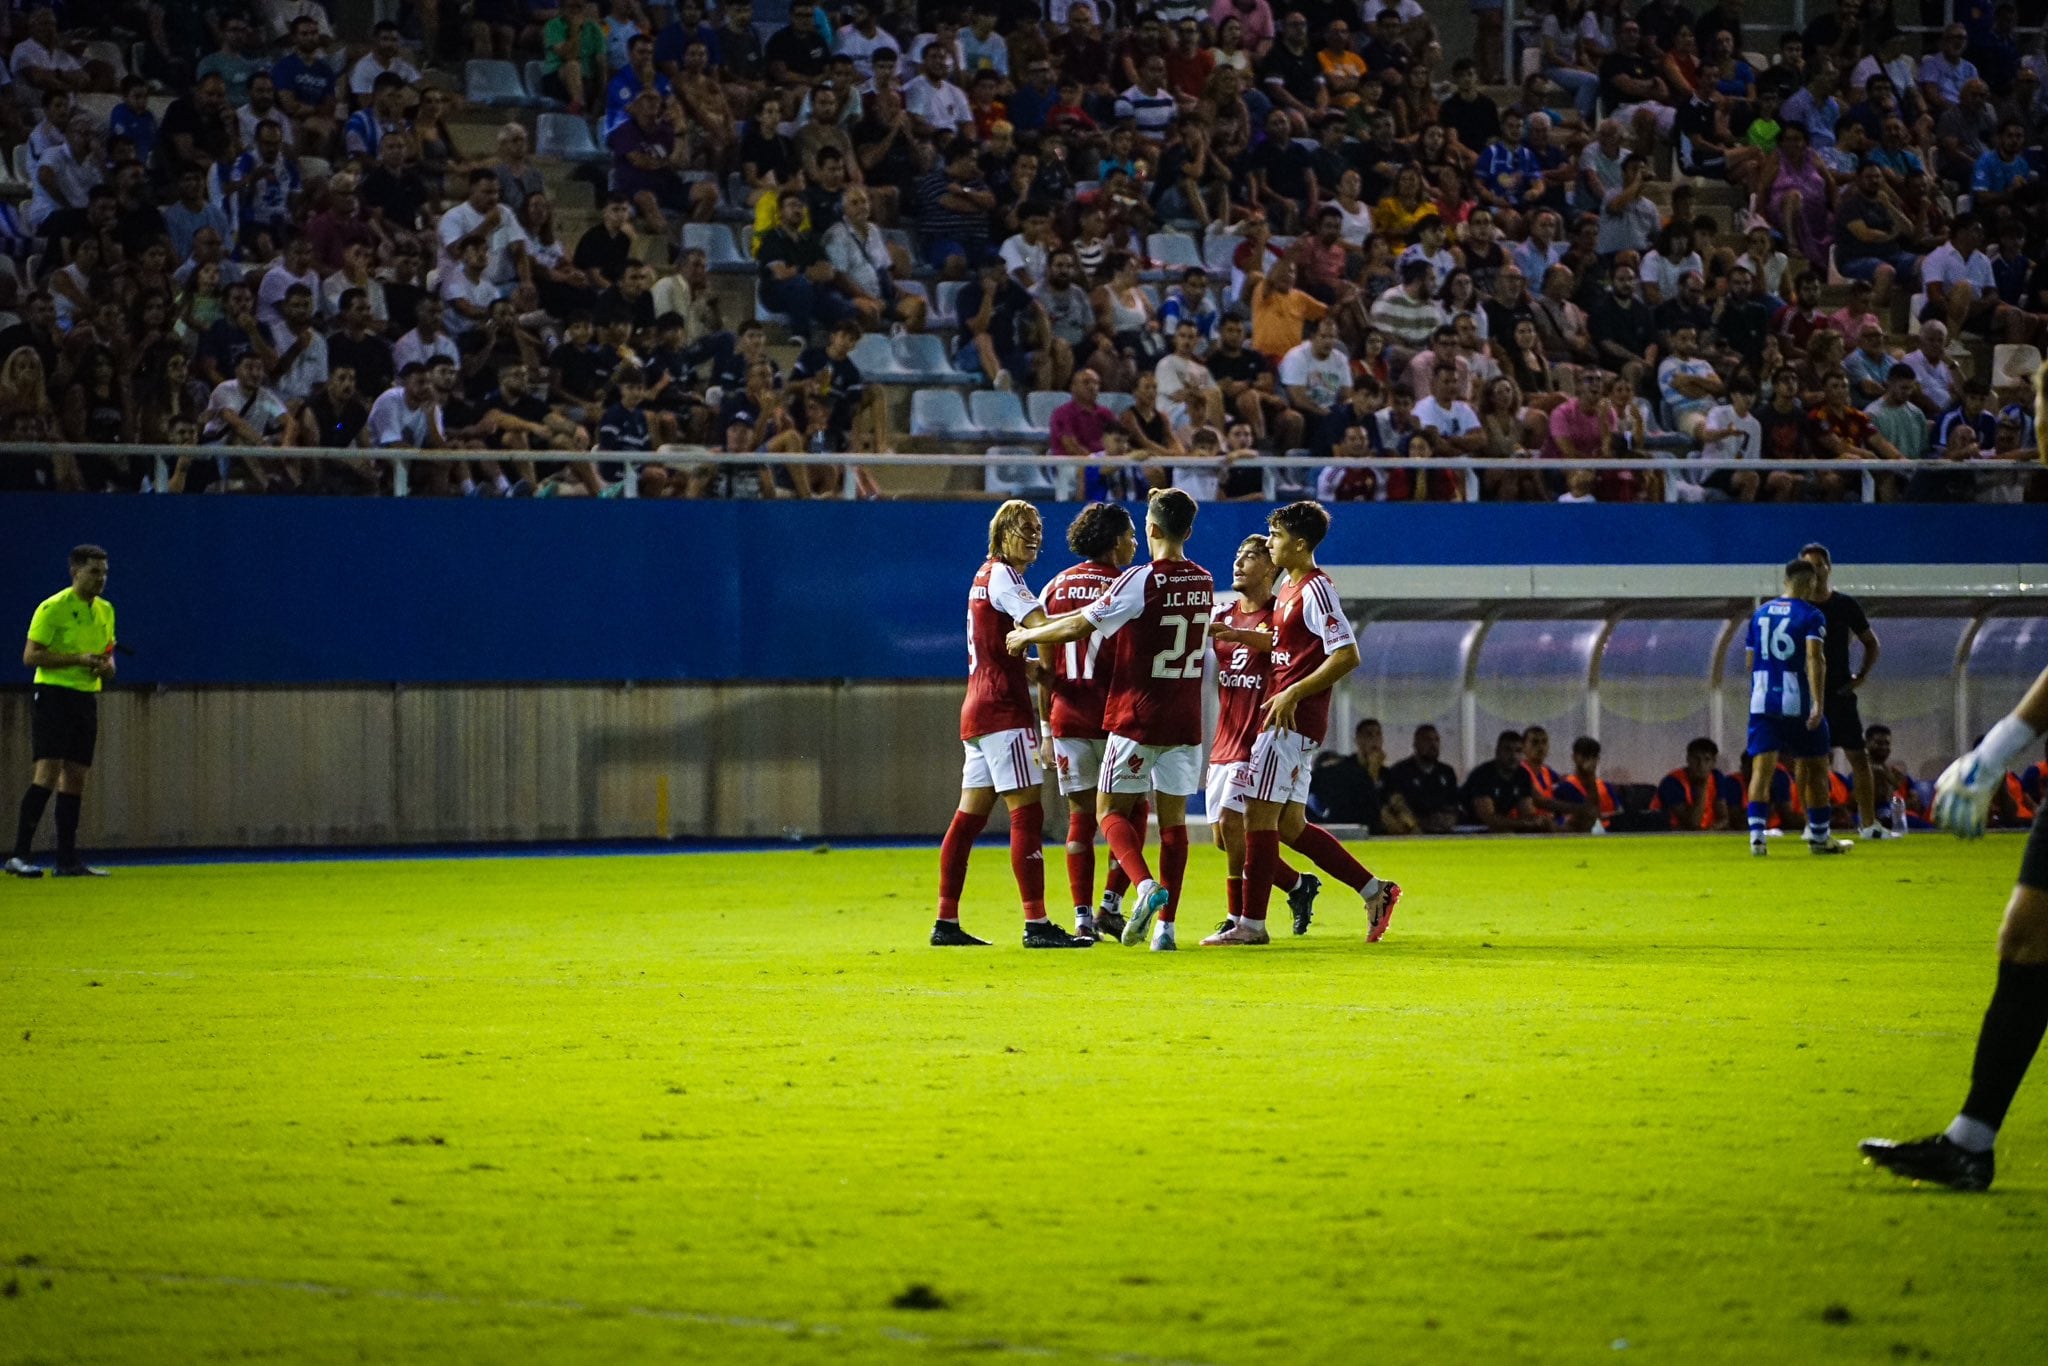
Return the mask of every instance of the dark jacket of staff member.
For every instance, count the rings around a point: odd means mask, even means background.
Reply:
[[[54,793],[58,846],[55,876],[105,876],[79,859],[76,842],[84,785],[94,759],[97,735],[97,696],[114,674],[115,612],[103,594],[108,575],[108,554],[96,545],[80,545],[69,553],[71,586],[40,603],[32,618],[23,655],[24,665],[35,669],[31,717],[33,778],[22,802],[14,854],[5,865],[5,872],[18,877],[40,877],[43,870],[30,862],[34,839],[44,811]]]

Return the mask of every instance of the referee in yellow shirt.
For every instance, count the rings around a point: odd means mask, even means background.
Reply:
[[[44,811],[54,792],[58,850],[54,876],[106,876],[78,859],[76,842],[84,785],[94,759],[98,727],[97,696],[114,673],[115,612],[103,594],[108,575],[107,551],[95,545],[80,545],[69,553],[71,586],[42,602],[33,615],[23,656],[24,665],[35,669],[32,708],[33,780],[22,802],[14,856],[5,864],[5,872],[18,877],[40,877],[43,870],[30,862],[33,842]]]

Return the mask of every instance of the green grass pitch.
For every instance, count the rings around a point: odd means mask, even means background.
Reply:
[[[2022,1362],[2048,1360],[2048,1077],[2020,1095],[1988,1198],[1913,1188],[1859,1164],[1855,1140],[1939,1128],[1959,1103],[2020,843],[1921,837],[1823,862],[1782,844],[1761,864],[1726,837],[1376,843],[1365,855],[1410,888],[1388,940],[1368,948],[1356,901],[1328,890],[1312,935],[1261,950],[1023,952],[1004,849],[977,852],[964,917],[997,945],[969,952],[925,948],[936,854],[925,850],[132,868],[105,882],[0,885],[0,1360],[943,1362],[1860,1361]],[[1217,918],[1220,856],[1195,852],[1186,942]],[[928,1285],[938,1307],[892,1307],[912,1285]]]

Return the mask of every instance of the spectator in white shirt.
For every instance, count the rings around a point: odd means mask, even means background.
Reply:
[[[1221,395],[1210,372],[1197,356],[1202,334],[1192,319],[1178,323],[1173,334],[1173,350],[1156,364],[1154,373],[1161,407],[1173,425],[1179,427],[1187,424],[1190,404],[1200,398],[1203,413],[1213,416],[1221,412]]]
[[[1699,435],[1703,457],[1728,460],[1759,461],[1762,442],[1761,424],[1753,412],[1758,390],[1756,382],[1746,374],[1738,374],[1729,386],[1726,401],[1709,408]],[[1754,470],[1725,468],[1709,471],[1701,484],[1709,494],[1744,502],[1755,502],[1760,488],[1760,473]],[[1788,495],[1798,484],[1798,478],[1788,473],[1773,476]]]
[[[1050,212],[1044,204],[1031,203],[1020,208],[1021,231],[1005,240],[1000,249],[1002,259],[1011,276],[1027,290],[1036,289],[1046,278],[1049,252],[1052,242],[1050,234]]]
[[[366,428],[369,444],[380,448],[427,449],[439,446],[441,441],[429,378],[425,364],[413,360],[400,367],[396,384],[379,396],[372,405]]]
[[[463,242],[459,268],[451,273],[444,271],[439,280],[439,292],[445,306],[444,317],[449,331],[458,337],[486,322],[499,295],[498,288],[485,275],[488,251],[483,239],[472,237]]]
[[[1446,445],[1460,455],[1475,455],[1484,443],[1485,437],[1480,420],[1470,404],[1457,397],[1458,372],[1455,365],[1443,360],[1432,367],[1430,394],[1416,403],[1413,416],[1421,426],[1438,434],[1440,446]]]
[[[36,101],[43,92],[54,90],[75,92],[93,89],[93,83],[83,64],[65,48],[58,31],[55,12],[46,6],[30,10],[27,21],[27,35],[14,48],[9,60],[9,67],[17,87],[18,96],[25,101]]]
[[[293,286],[304,286],[315,300],[319,299],[320,278],[313,264],[313,252],[310,240],[301,234],[288,242],[282,255],[262,277],[257,290],[257,318],[267,326],[281,321],[284,298]]]
[[[376,77],[387,72],[398,75],[408,86],[415,85],[421,80],[421,73],[404,57],[401,46],[401,32],[397,23],[386,20],[375,24],[372,49],[357,61],[350,71],[349,80],[350,92],[358,106],[366,104],[373,93]]]
[[[33,173],[28,218],[29,227],[39,230],[51,215],[64,210],[84,210],[92,189],[101,183],[102,177],[92,135],[91,121],[83,114],[72,117],[64,142],[47,150]]]
[[[1914,401],[1931,417],[1937,417],[1949,408],[1963,386],[1962,377],[1947,355],[1948,329],[1941,321],[1929,319],[1919,328],[1920,345],[1902,357],[1902,362],[1913,370],[1919,391]]]
[[[906,109],[923,130],[944,136],[949,132],[962,136],[973,136],[974,121],[970,103],[965,93],[947,77],[951,66],[950,45],[932,44],[926,48],[918,75],[903,84],[902,93]]]
[[[480,168],[471,172],[467,199],[449,208],[441,217],[437,231],[440,244],[438,268],[444,275],[461,268],[457,249],[464,240],[475,236],[487,244],[486,276],[494,281],[502,281],[517,273],[516,263],[509,258],[527,251],[527,238],[515,215],[501,205],[501,187],[494,169]]]
[[[269,324],[272,345],[278,356],[271,368],[271,379],[276,392],[289,403],[304,402],[328,379],[329,366],[326,339],[314,326],[314,293],[304,285],[295,283],[290,286],[284,299],[280,318]]]
[[[2040,335],[2048,315],[2034,314],[2004,303],[1998,294],[1991,261],[1982,250],[1983,224],[1972,212],[1958,215],[1951,226],[1949,240],[1928,254],[1922,262],[1922,280],[1928,302],[1922,316],[1944,318],[1952,334],[1995,335],[2007,342],[2028,343]]]

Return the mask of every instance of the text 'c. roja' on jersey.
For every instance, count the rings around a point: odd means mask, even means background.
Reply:
[[[1023,658],[1009,654],[1005,641],[1014,623],[1020,626],[1039,605],[1018,571],[1001,559],[990,557],[979,568],[970,591],[967,615],[969,682],[961,714],[961,738],[965,740],[1018,728],[1036,729],[1037,722]]]
[[[1098,631],[1081,640],[1041,647],[1040,654],[1049,671],[1052,706],[1049,722],[1052,735],[1062,739],[1103,739],[1108,735],[1103,721],[1116,647]],[[1041,607],[1050,618],[1083,610],[1098,600],[1113,586],[1120,572],[1108,565],[1093,560],[1080,562],[1054,576],[1039,599]]]
[[[1270,672],[1270,652],[1218,640],[1211,641],[1216,655],[1219,702],[1217,725],[1208,762],[1214,765],[1248,762],[1261,719],[1261,708]],[[1239,602],[1214,614],[1215,625],[1250,631],[1270,629],[1273,603],[1252,611]]]
[[[1101,637],[1119,637],[1103,721],[1112,734],[1149,746],[1185,746],[1201,744],[1203,673],[1207,636],[1213,605],[1213,579],[1200,565],[1185,559],[1156,561],[1132,566],[1085,612]]]
[[[1343,613],[1333,583],[1321,568],[1314,568],[1300,578],[1282,583],[1273,610],[1274,648],[1271,655],[1268,697],[1309,677],[1337,650],[1357,644],[1353,628]],[[1326,737],[1332,692],[1327,690],[1301,700],[1296,710],[1294,732],[1319,745]]]

